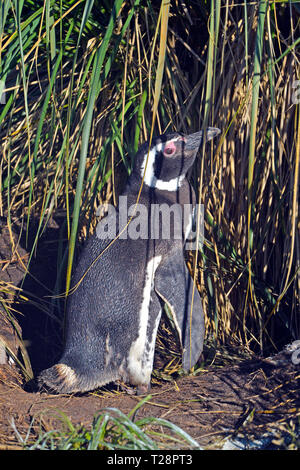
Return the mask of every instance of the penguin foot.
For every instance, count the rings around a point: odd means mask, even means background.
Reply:
[[[117,380],[116,383],[118,387],[120,390],[125,392],[130,395],[135,395],[136,393],[135,388],[132,387],[119,380]]]
[[[143,384],[139,385],[135,388],[125,384],[125,383],[120,381],[116,381],[117,385],[120,390],[125,392],[130,395],[144,395],[149,393],[151,389],[151,388],[150,384]]]
[[[76,388],[77,378],[74,370],[70,367],[66,365],[61,363],[62,364],[57,364],[52,367],[41,372],[38,378],[38,383],[41,390],[44,386],[45,387],[52,391],[59,393],[71,393],[77,391]]]
[[[151,390],[151,386],[150,383],[148,384],[142,384],[138,385],[136,391],[136,395],[144,395],[148,394]]]

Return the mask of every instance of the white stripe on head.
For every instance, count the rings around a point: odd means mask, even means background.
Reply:
[[[147,168],[146,167],[147,158],[148,152],[145,153],[144,160],[141,167],[141,175],[142,179],[145,173],[144,183],[149,187],[161,190],[170,191],[177,191],[181,185],[186,175],[181,175],[168,181],[158,179],[155,175],[155,161],[156,153],[161,151],[163,147],[163,143],[159,143],[154,147],[150,150],[148,159]],[[146,169],[146,173],[145,172],[145,167]],[[177,140],[177,138],[173,140]]]

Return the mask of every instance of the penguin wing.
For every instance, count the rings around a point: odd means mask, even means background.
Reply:
[[[183,257],[182,248],[174,249],[160,264],[156,271],[154,283],[155,290],[162,300],[166,303],[170,310],[180,338],[183,350],[182,361],[183,369],[188,370],[194,366],[199,358],[203,349],[204,333],[204,318],[201,300],[196,285],[193,297],[193,280],[188,270]]]

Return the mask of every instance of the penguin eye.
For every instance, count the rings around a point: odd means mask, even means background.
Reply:
[[[163,155],[168,157],[174,155],[176,151],[176,147],[174,143],[175,142],[170,142],[166,144],[163,151]]]

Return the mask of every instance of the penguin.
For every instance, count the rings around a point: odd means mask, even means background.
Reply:
[[[195,365],[202,353],[204,337],[204,317],[199,291],[193,288],[193,280],[188,271],[184,256],[186,240],[188,239],[195,202],[195,194],[187,178],[188,171],[194,163],[198,149],[203,141],[204,132],[200,131],[189,135],[178,133],[163,135],[153,139],[150,148],[148,142],[141,145],[135,157],[135,162],[126,186],[120,198],[118,207],[109,211],[99,222],[94,233],[86,242],[73,275],[72,286],[67,304],[64,352],[57,364],[41,372],[38,379],[39,385],[57,393],[70,393],[85,392],[119,380],[135,386],[138,394],[147,393],[150,389],[156,337],[163,308],[167,305],[179,335],[182,352],[182,368],[187,371]],[[205,134],[207,141],[221,132],[216,128],[208,128]],[[189,217],[180,217],[185,206],[189,208]]]

